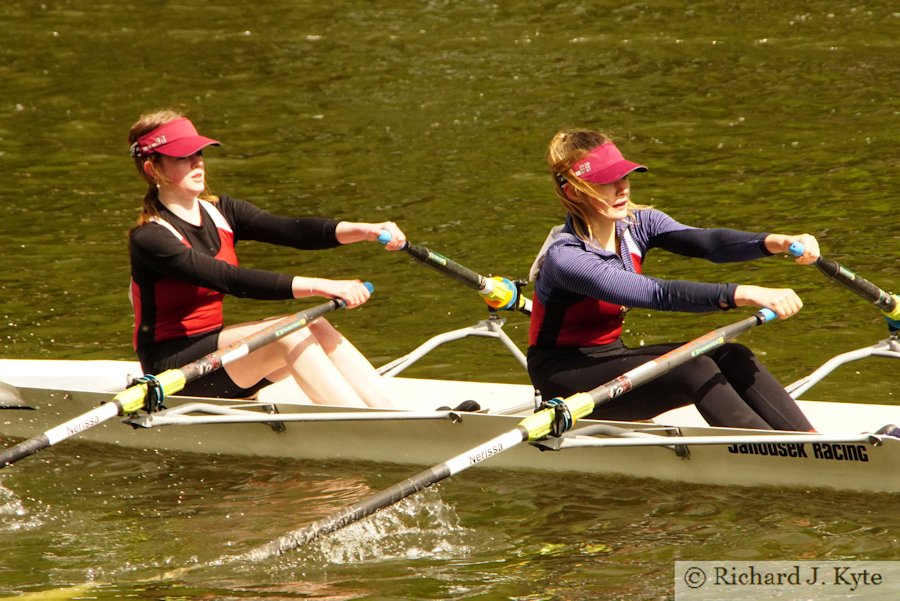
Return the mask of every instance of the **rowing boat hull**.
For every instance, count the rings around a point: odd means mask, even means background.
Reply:
[[[485,461],[483,467],[651,478],[700,484],[834,489],[850,491],[900,493],[900,439],[886,437],[880,445],[860,443],[835,443],[687,445],[687,458],[668,447],[625,447],[579,448],[542,452],[529,445],[519,445]],[[414,421],[392,420],[364,421],[287,422],[275,429],[270,423],[223,424],[135,428],[112,420],[80,433],[83,440],[133,448],[240,456],[251,455],[307,460],[355,460],[433,466],[516,427],[522,415],[465,413],[459,423],[446,419]],[[0,445],[7,447],[19,438],[30,438],[112,399],[112,393],[78,389],[78,374],[96,373],[115,380],[134,367],[128,362],[65,362],[65,366],[39,362],[16,362],[0,361],[0,380],[16,385],[0,398]],[[396,394],[402,395],[407,406],[423,410],[471,397],[490,409],[527,405],[532,395],[531,387],[518,385],[388,378]],[[900,408],[894,406],[804,402],[800,404],[820,430],[845,433],[871,431],[888,422],[900,423]],[[712,437],[761,436],[766,432],[706,427],[690,407],[658,417],[655,424],[677,426],[679,435]],[[286,389],[262,396],[282,414],[321,414],[348,411],[342,408],[293,404]],[[604,424],[643,430],[652,424],[583,421],[578,424]],[[199,399],[171,396],[166,404],[170,409]],[[36,386],[35,377],[41,374],[53,387]],[[15,469],[29,469],[27,460]],[[365,410],[383,416],[385,410]],[[62,374],[54,380],[46,374]]]

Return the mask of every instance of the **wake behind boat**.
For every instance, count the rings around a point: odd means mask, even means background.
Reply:
[[[356,460],[432,466],[513,428],[535,409],[534,390],[528,385],[408,378],[398,374],[441,344],[472,335],[498,339],[524,364],[524,357],[502,330],[503,320],[495,315],[474,326],[439,335],[381,369],[397,409],[354,409],[298,403],[293,381],[284,381],[262,390],[254,400],[229,400],[168,396],[162,411],[102,423],[78,433],[84,440],[135,448],[228,455],[258,455],[304,460]],[[701,484],[835,489],[849,491],[900,493],[900,439],[877,433],[883,425],[900,422],[900,407],[877,404],[798,401],[820,433],[777,432],[708,427],[692,406],[665,413],[648,422],[578,421],[578,427],[562,436],[516,447],[487,459],[485,467],[639,477]],[[0,434],[5,448],[16,438],[29,438],[109,401],[142,372],[134,361],[27,360],[0,360]],[[787,388],[796,395],[804,392],[844,363],[872,356],[900,358],[900,342],[895,335],[877,344],[836,356],[810,375]],[[450,411],[464,401],[475,401],[481,408],[476,412]],[[487,458],[472,457],[473,464]]]

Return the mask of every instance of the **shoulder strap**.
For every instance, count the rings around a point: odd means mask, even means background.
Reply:
[[[205,200],[199,200],[200,205],[205,209],[208,215],[212,218],[214,223],[218,229],[232,233],[232,228],[221,212],[216,206],[215,204]]]
[[[199,200],[200,205],[206,212],[213,221],[217,229],[223,230],[231,233],[232,229],[230,225],[223,215],[213,203],[203,200]],[[177,238],[183,242],[184,236],[170,223],[161,217],[156,216],[149,219],[150,221],[159,224],[167,229]]]
[[[529,281],[535,281],[539,273],[547,251],[553,242],[564,229],[564,225],[558,225],[551,229],[541,248],[537,254],[529,271]]]
[[[643,256],[642,250],[633,237],[631,233],[630,228],[623,229],[622,237],[629,252],[632,256],[641,257]]]
[[[175,227],[170,223],[164,219],[160,217],[151,217],[150,221],[158,224],[164,227],[170,231],[175,237],[181,241],[184,241],[184,238],[181,233],[177,231]]]

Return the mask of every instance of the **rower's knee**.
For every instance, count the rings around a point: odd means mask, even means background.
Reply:
[[[686,364],[679,371],[679,378],[680,382],[684,387],[684,391],[693,396],[710,386],[726,383],[728,383],[721,371],[719,366],[713,358],[705,355],[695,358]]]
[[[309,330],[316,340],[326,353],[332,353],[344,339],[343,335],[339,332],[325,319],[319,319],[309,325]]]
[[[736,343],[727,343],[721,347],[721,356],[734,360],[748,360],[753,358],[754,354],[752,350],[744,344]]]
[[[290,363],[297,359],[302,353],[312,345],[316,343],[316,339],[309,330],[308,328],[301,328],[278,340],[278,344],[285,356],[288,363]]]

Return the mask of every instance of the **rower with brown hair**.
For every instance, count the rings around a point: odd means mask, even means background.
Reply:
[[[808,234],[790,235],[744,232],[722,228],[704,229],[682,225],[661,211],[632,202],[629,174],[647,167],[627,160],[607,135],[589,130],[559,131],[550,142],[547,157],[557,197],[566,211],[565,224],[553,229],[531,269],[535,283],[527,365],[533,382],[546,399],[588,390],[675,348],[677,343],[630,348],[620,339],[627,310],[634,307],[668,311],[705,312],[751,306],[772,309],[782,320],[796,314],[803,304],[793,289],[741,284],[692,282],[656,278],[643,274],[645,255],[654,248],[717,262],[747,261],[786,252],[792,243],[801,242],[806,250],[796,261],[804,265],[816,261],[819,251],[816,239]],[[809,431],[812,426],[789,395],[745,345],[730,343],[596,409],[592,418],[626,420],[648,419],[673,408],[693,403],[710,425],[748,428]]]
[[[157,373],[188,363],[268,326],[269,319],[225,326],[222,302],[224,295],[270,300],[314,297],[341,298],[350,309],[366,302],[370,293],[359,279],[333,279],[252,269],[240,266],[234,246],[241,240],[255,240],[303,250],[325,249],[363,241],[375,241],[383,229],[391,232],[393,240],[384,247],[391,252],[401,248],[406,238],[394,222],[354,222],[307,216],[293,218],[274,215],[228,195],[214,196],[208,191],[203,150],[219,141],[200,135],[191,121],[176,111],[164,110],[143,115],[130,129],[129,140],[135,167],[148,186],[138,222],[129,235],[132,283],[130,289],[135,318],[133,344],[146,373]],[[352,406],[390,407],[379,375],[365,357],[327,321],[322,318],[185,387],[184,395],[235,397],[249,396],[268,383],[292,376],[312,402]]]

